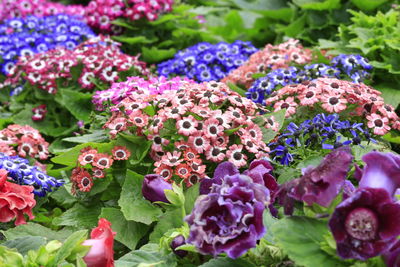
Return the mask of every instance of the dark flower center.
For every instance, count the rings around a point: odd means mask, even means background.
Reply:
[[[377,233],[379,225],[378,219],[374,212],[366,208],[361,207],[355,209],[348,214],[345,223],[345,227],[348,234],[354,238],[365,241],[374,239]]]
[[[203,144],[203,140],[201,138],[197,138],[195,142],[196,145],[198,146],[202,146]]]
[[[125,157],[125,153],[122,151],[117,151],[116,156],[119,158],[124,158]]]
[[[236,152],[233,154],[233,158],[236,160],[241,160],[242,158],[242,154],[240,152]]]
[[[311,91],[310,91],[306,93],[306,98],[312,98],[314,95],[315,94]]]
[[[161,176],[166,177],[168,177],[170,173],[169,170],[164,170],[161,172]]]
[[[154,143],[159,144],[161,144],[162,140],[161,137],[158,136],[154,138]]]
[[[339,88],[339,85],[336,83],[331,83],[331,87],[337,89],[335,88]]]
[[[85,158],[85,161],[89,162],[93,160],[93,156],[92,155],[89,155],[85,156],[84,160]]]
[[[381,119],[378,119],[374,120],[374,122],[375,126],[380,127],[384,126],[383,125],[383,123]]]
[[[216,148],[215,147],[212,151],[212,156],[218,156],[220,152],[220,149]]]
[[[108,160],[104,159],[102,159],[98,161],[98,164],[102,166],[107,166],[108,162]]]
[[[89,179],[85,177],[85,178],[82,179],[82,185],[86,187],[87,186],[90,184],[90,180]]]
[[[183,128],[188,129],[191,127],[191,123],[188,121],[186,121],[182,124]]]
[[[335,105],[339,103],[339,102],[338,98],[334,97],[333,97],[329,99],[329,103],[332,105]]]
[[[214,135],[217,133],[217,128],[215,126],[211,126],[209,129],[209,132]]]
[[[281,108],[285,108],[285,109],[289,107],[289,104],[287,103],[283,103],[281,106]]]

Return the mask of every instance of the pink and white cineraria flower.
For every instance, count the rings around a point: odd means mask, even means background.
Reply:
[[[191,81],[174,79],[169,81],[162,78],[145,81],[132,77],[127,80],[133,83],[141,83],[124,98],[120,96],[113,99],[118,99],[113,106],[111,101],[111,117],[104,127],[110,130],[111,137],[115,137],[117,133],[122,132],[144,136],[148,140],[152,142],[150,156],[155,160],[154,167],[154,172],[162,176],[166,180],[184,181],[187,186],[191,185],[206,176],[206,162],[213,162],[218,163],[228,159],[238,167],[246,166],[249,159],[268,155],[268,149],[263,140],[262,127],[271,127],[262,119],[259,125],[252,122],[258,116],[260,109],[256,104],[232,91],[224,83],[208,82],[198,84]],[[154,89],[156,84],[165,85],[169,83],[174,86],[164,87],[165,91]],[[124,125],[117,129],[115,122],[119,120],[124,121]],[[139,123],[135,120],[138,116],[132,114],[139,114],[143,121]],[[118,84],[112,86],[118,89]]]
[[[356,105],[356,109],[350,115],[365,117],[368,121],[368,127],[374,129],[374,133],[378,135],[384,135],[392,128],[396,129],[400,126],[398,117],[393,106],[385,104],[380,92],[362,83],[357,84],[349,81],[341,80],[334,78],[319,78],[312,81],[306,81],[297,85],[289,85],[277,90],[273,96],[265,100],[265,105],[272,105],[276,111],[286,108],[286,116],[289,117],[296,113],[299,106],[309,106],[320,105],[326,111],[330,113],[339,113],[345,111],[352,105]]]

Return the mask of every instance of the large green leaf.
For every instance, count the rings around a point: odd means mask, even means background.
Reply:
[[[329,10],[336,9],[340,7],[340,0],[293,0],[294,3],[302,8],[306,9],[319,10]]]
[[[166,49],[159,49],[153,46],[150,48],[143,46],[142,48],[142,52],[143,60],[149,63],[157,63],[167,59],[171,58],[175,55],[176,51],[174,48]]]
[[[324,235],[329,234],[328,226],[326,222],[306,217],[294,217],[284,218],[273,224],[271,228],[272,233],[278,245],[288,254],[289,258],[301,266],[310,267],[320,266],[331,267],[348,266],[348,263],[343,262],[322,250],[320,245],[324,240]],[[289,230],[291,234],[287,234]]]
[[[6,231],[1,231],[8,241],[9,240],[31,236],[37,236],[45,238],[49,241],[52,240],[57,240],[62,241],[66,239],[73,231],[65,228],[59,231],[55,231],[45,227],[39,224],[31,222],[28,222],[27,224],[16,226],[18,227],[11,228]]]
[[[374,86],[376,89],[382,92],[382,94],[381,96],[383,97],[386,104],[390,104],[391,105],[395,108],[400,104],[400,90],[399,90],[397,85],[385,84],[379,84]]]
[[[102,208],[99,218],[105,218],[111,222],[113,231],[117,232],[115,239],[128,247],[129,249],[134,250],[137,244],[142,237],[145,236],[149,228],[147,225],[140,223],[132,221],[127,221],[124,216],[122,212],[118,209],[114,208]]]
[[[120,42],[126,43],[130,45],[139,44],[148,44],[157,41],[157,39],[148,39],[144,36],[136,36],[132,37],[126,36],[113,36],[112,38],[117,41]]]
[[[125,181],[122,188],[121,196],[118,203],[126,219],[146,224],[150,224],[153,222],[158,220],[158,216],[162,215],[161,209],[152,204],[148,201],[144,199],[141,190],[144,177],[141,175],[130,170],[127,170]]]
[[[73,251],[77,249],[78,245],[79,247],[83,241],[87,239],[88,234],[88,230],[81,230],[74,233],[69,237],[67,239],[60,248],[55,256],[55,257],[54,261],[56,265],[54,266],[59,266],[59,262],[60,263],[65,259],[71,255]]]
[[[174,228],[178,228],[182,226],[184,221],[182,210],[179,208],[171,210],[167,210],[164,214],[159,217],[159,220],[149,238],[150,242],[153,243],[157,243],[162,236],[169,230]]]
[[[189,188],[184,192],[185,200],[185,210],[186,214],[192,213],[191,212],[194,206],[194,204],[196,200],[199,195],[199,189],[200,183],[197,183]]]
[[[101,210],[99,206],[95,206],[85,207],[80,204],[76,204],[71,208],[69,209],[59,217],[57,217],[53,220],[53,224],[61,226],[69,226],[82,228],[92,228],[97,225],[98,217]]]
[[[352,0],[350,1],[360,9],[368,11],[374,10],[375,9],[381,5],[389,1],[387,0]]]
[[[107,140],[108,138],[105,131],[101,130],[97,130],[92,133],[79,136],[63,138],[62,140],[65,141],[74,143],[78,143],[97,142],[102,142]]]
[[[175,259],[175,257],[171,255],[167,256],[163,256],[160,252],[154,252],[138,250],[137,251],[133,251],[125,255],[119,259],[115,263],[115,267],[144,267],[148,266],[157,267],[172,267],[177,266]]]
[[[202,267],[251,267],[256,266],[251,263],[243,259],[233,259],[225,257],[219,257],[221,258],[212,259],[209,261],[199,266]]]
[[[46,243],[46,239],[44,237],[38,236],[24,236],[26,237],[22,237],[6,241],[2,245],[6,246],[10,248],[14,248],[18,250],[18,252],[24,255],[30,250],[35,250]]]
[[[82,120],[88,123],[93,108],[92,101],[91,103],[92,98],[92,94],[88,93],[83,93],[76,90],[66,89],[62,89],[58,91],[59,97],[56,97],[56,101],[58,102],[71,112],[78,120]]]

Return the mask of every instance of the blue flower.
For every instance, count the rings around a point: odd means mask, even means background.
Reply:
[[[47,192],[51,192],[53,188],[61,187],[65,182],[62,180],[57,180],[56,178],[49,176],[41,171],[35,166],[29,165],[29,161],[23,158],[16,156],[8,156],[0,152],[0,169],[4,169],[8,171],[8,176],[12,178],[16,183],[23,185],[32,185],[34,188],[34,194],[41,197],[46,196]]]

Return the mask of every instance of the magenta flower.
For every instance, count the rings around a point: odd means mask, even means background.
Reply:
[[[389,195],[393,196],[397,188],[400,188],[400,156],[392,153],[383,153],[375,151],[363,155],[362,159],[366,164],[362,171],[362,175],[359,184],[359,188],[382,188],[388,191]]]
[[[160,175],[154,174],[149,174],[144,177],[144,180],[142,186],[142,193],[144,197],[145,198],[151,202],[160,201],[167,203],[169,203],[169,202],[166,197],[165,194],[164,190],[172,190],[172,185],[164,180]]]
[[[364,260],[381,254],[389,249],[394,243],[400,233],[400,224],[397,222],[400,217],[400,203],[394,203],[391,197],[385,189],[379,188],[360,188],[352,195],[337,206],[329,222],[329,226],[336,241],[338,255],[345,259],[351,258],[355,259]]]
[[[265,233],[262,216],[265,208],[269,201],[269,190],[262,185],[255,183],[248,176],[237,174],[224,176],[221,184],[213,184],[210,192],[206,195],[199,196],[196,202],[191,214],[185,218],[190,227],[190,233],[187,242],[195,245],[199,252],[203,254],[209,254],[215,256],[221,253],[225,253],[231,258],[237,258],[244,254],[247,250],[256,246],[257,242]]]
[[[400,265],[400,240],[399,240],[389,249],[390,250],[383,255],[387,267],[399,267]]]

